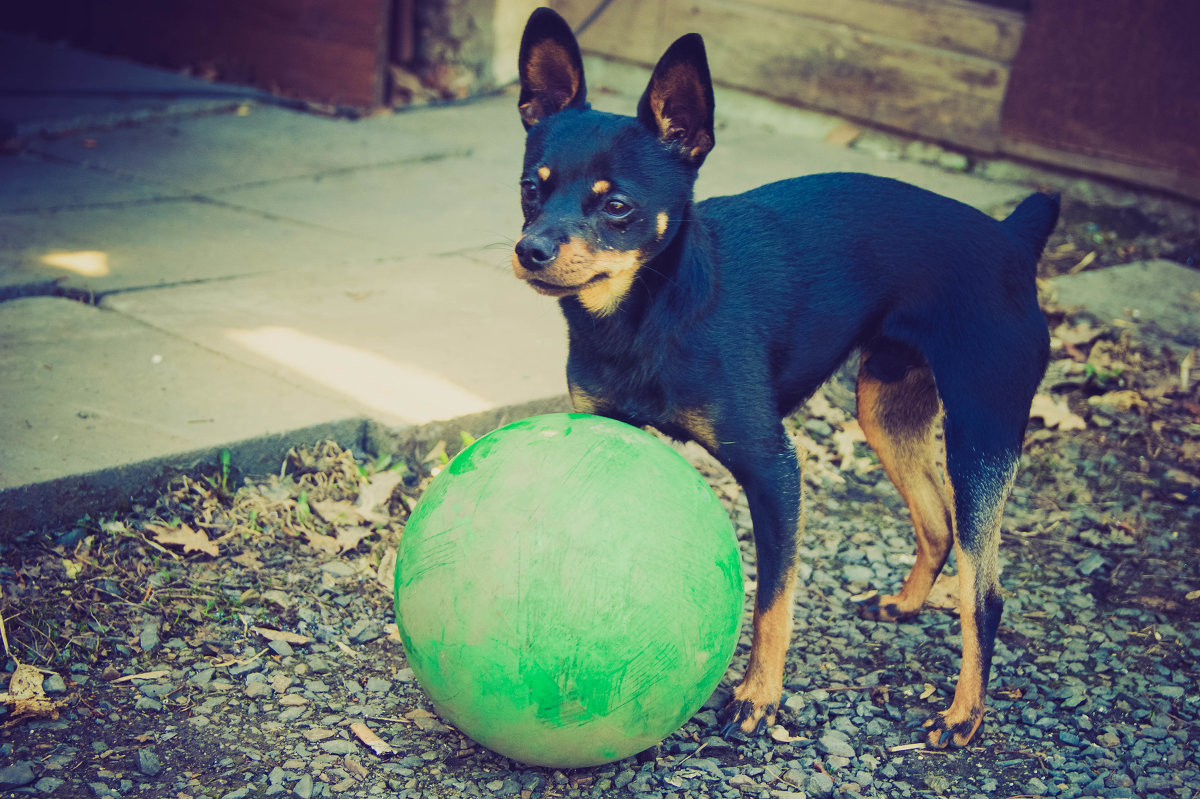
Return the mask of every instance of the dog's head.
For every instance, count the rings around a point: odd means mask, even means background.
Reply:
[[[639,271],[673,239],[690,203],[696,172],[713,146],[713,92],[702,39],[694,33],[680,38],[662,56],[640,101],[635,118],[593,111],[587,102],[583,63],[577,42],[567,23],[554,11],[544,8],[535,11],[527,24],[519,53],[520,115],[528,135],[520,187],[525,223],[513,257],[514,274],[545,295],[575,299],[591,314],[602,317],[613,313],[633,286]]]

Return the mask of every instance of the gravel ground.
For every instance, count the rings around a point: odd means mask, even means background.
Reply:
[[[371,462],[329,442],[291,454],[279,474],[242,479],[222,469],[182,478],[151,503],[22,542],[2,553],[3,615],[10,673],[19,663],[40,667],[43,693],[12,684],[0,722],[0,794],[69,797],[453,797],[457,796],[699,798],[708,797],[1194,797],[1200,787],[1200,397],[1182,352],[1144,343],[1130,327],[1104,328],[1085,315],[1051,312],[1057,343],[1043,410],[1031,424],[1024,465],[1005,520],[1002,581],[1007,593],[984,726],[969,748],[941,753],[920,747],[919,723],[951,700],[960,644],[951,583],[940,583],[917,622],[892,625],[861,620],[854,606],[866,591],[894,591],[913,560],[913,539],[905,508],[849,421],[853,400],[844,379],[827,387],[793,426],[807,453],[808,511],[796,619],[779,725],[760,737],[715,737],[715,714],[731,690],[727,679],[703,710],[655,749],[608,766],[566,771],[525,767],[486,751],[437,719],[407,666],[392,623],[388,579],[403,521],[442,452]],[[696,449],[684,449],[726,503],[745,550],[747,581],[753,582],[748,510],[732,480]],[[729,671],[732,679],[746,664],[747,634]]]

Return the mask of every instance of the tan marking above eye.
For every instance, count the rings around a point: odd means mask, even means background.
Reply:
[[[669,216],[666,211],[660,211],[656,217],[657,229],[657,236],[660,240],[664,236],[668,226],[669,220]]]
[[[592,187],[592,192],[597,195],[601,195],[606,194],[612,190],[612,185],[610,181],[601,179],[595,182]]]
[[[543,181],[549,180],[551,174],[551,170],[548,166],[542,165],[544,166],[539,167],[537,171],[539,178]]]

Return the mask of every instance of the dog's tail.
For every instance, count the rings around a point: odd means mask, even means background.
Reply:
[[[1060,194],[1035,193],[1024,199],[1002,223],[1011,235],[1028,249],[1035,260],[1046,246],[1047,241],[1057,222],[1060,210]]]

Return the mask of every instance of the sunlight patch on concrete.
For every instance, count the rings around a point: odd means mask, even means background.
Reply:
[[[41,260],[46,265],[67,270],[86,277],[101,277],[110,274],[108,255],[102,251],[77,251],[75,252],[53,252],[43,256]]]
[[[395,362],[370,352],[324,339],[288,327],[268,326],[251,329],[226,331],[229,338],[244,347],[377,410],[413,423],[452,418],[491,409],[493,403],[453,383],[414,366]]]

